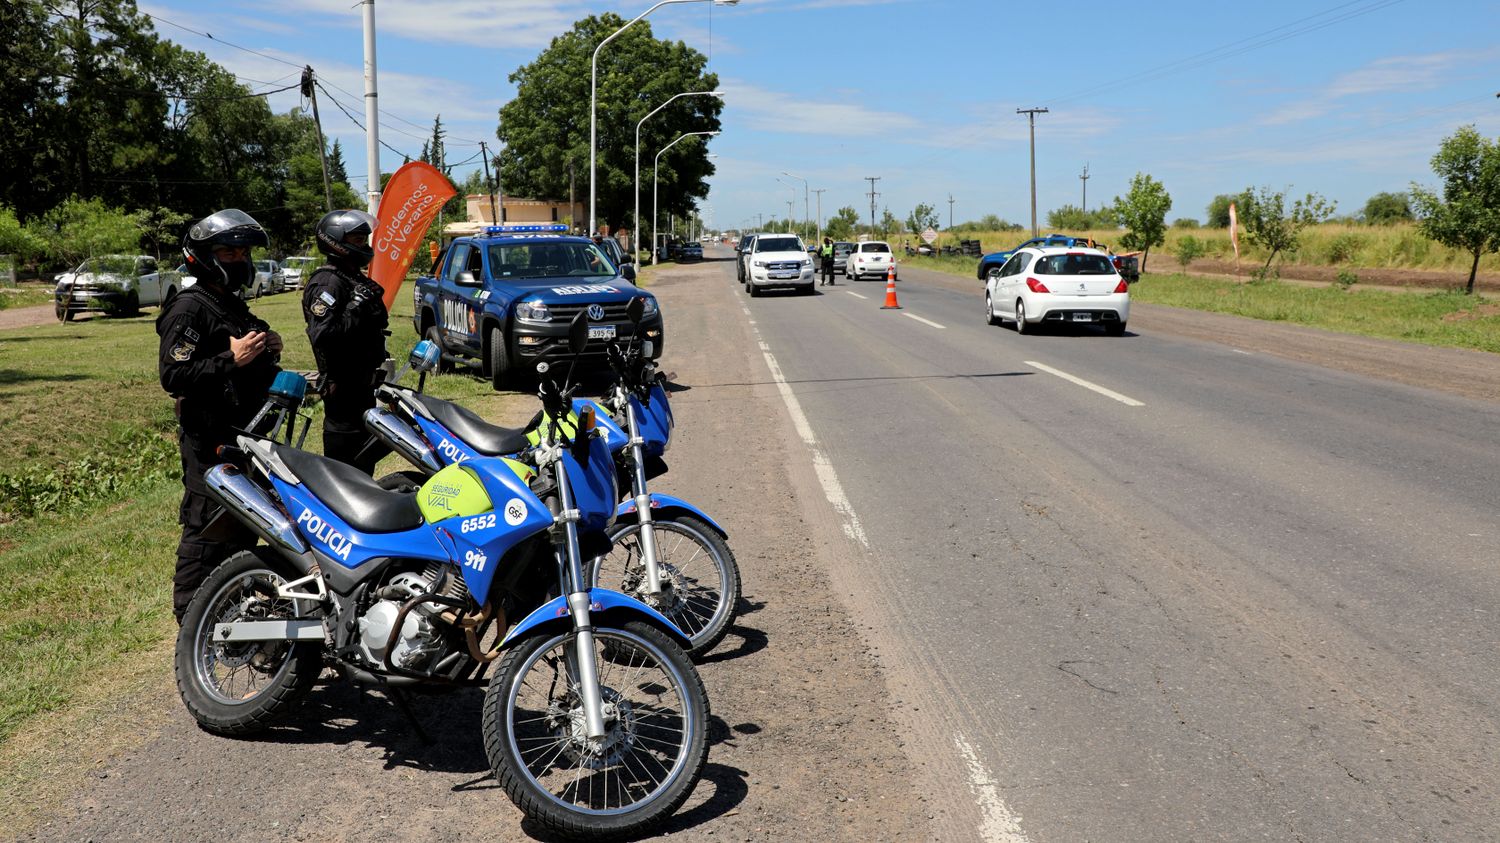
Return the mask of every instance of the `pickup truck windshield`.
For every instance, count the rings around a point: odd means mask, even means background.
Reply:
[[[614,277],[619,274],[611,262],[594,244],[546,242],[489,245],[488,250],[490,273],[498,280],[521,282],[533,279],[548,280],[560,278]]]
[[[774,238],[762,237],[756,241],[755,252],[799,252],[803,249],[797,239],[789,237],[780,237]]]

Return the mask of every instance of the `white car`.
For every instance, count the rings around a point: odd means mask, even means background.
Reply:
[[[998,325],[1007,320],[1014,322],[1018,333],[1032,333],[1044,322],[1074,324],[1100,324],[1110,335],[1124,335],[1129,313],[1128,285],[1115,268],[1108,255],[1097,249],[1058,247],[1029,247],[1018,250],[999,268],[990,272],[986,280],[985,307],[989,324]]]
[[[761,234],[755,237],[743,259],[746,267],[744,282],[748,293],[753,297],[763,290],[778,287],[794,287],[806,294],[813,294],[815,283],[813,264],[798,235],[789,234]]]
[[[310,257],[287,257],[284,262],[282,268],[285,280],[286,287],[290,289],[300,289],[307,281],[312,273],[321,264],[317,259]]]
[[[86,260],[71,272],[59,275],[54,293],[56,315],[60,321],[71,321],[77,313],[100,312],[111,315],[135,316],[142,306],[158,306],[177,292],[182,281],[173,270],[159,268],[156,259],[149,256],[109,255]]]
[[[895,264],[895,258],[888,243],[881,241],[866,241],[855,244],[847,257],[845,265],[845,275],[854,281],[866,276],[877,277],[882,280],[886,279],[890,270]]]
[[[255,271],[255,287],[257,291],[256,295],[280,293],[285,289],[285,280],[283,272],[277,261],[266,259],[254,261]]]

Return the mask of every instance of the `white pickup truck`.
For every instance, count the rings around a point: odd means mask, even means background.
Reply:
[[[155,258],[146,256],[110,255],[87,259],[72,272],[60,274],[54,293],[56,315],[60,321],[71,321],[77,313],[98,312],[120,316],[135,316],[142,306],[159,306],[178,291],[182,281],[176,271],[159,267]]]
[[[746,252],[740,256],[745,268],[743,275],[748,294],[754,298],[764,289],[793,287],[805,294],[814,293],[815,277],[812,261],[797,234],[761,234],[756,236]]]

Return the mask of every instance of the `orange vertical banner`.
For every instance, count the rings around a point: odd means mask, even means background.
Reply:
[[[456,195],[457,191],[448,179],[432,165],[419,161],[412,161],[399,168],[388,181],[383,191],[377,216],[377,228],[372,239],[374,257],[369,270],[369,276],[383,288],[385,306],[390,310],[400,287],[428,228],[443,204]]]

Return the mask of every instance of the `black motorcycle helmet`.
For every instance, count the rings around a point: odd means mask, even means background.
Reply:
[[[318,223],[315,230],[315,237],[319,250],[329,257],[332,263],[350,269],[361,270],[372,261],[374,253],[371,243],[349,243],[345,240],[351,235],[364,235],[371,238],[378,221],[373,215],[361,210],[346,209],[329,212]]]
[[[254,278],[254,268],[250,260],[222,264],[213,253],[215,247],[251,248],[269,246],[268,236],[259,223],[246,213],[237,209],[224,209],[208,216],[193,225],[184,237],[182,251],[194,275],[201,280],[219,284],[232,291],[248,285]]]

